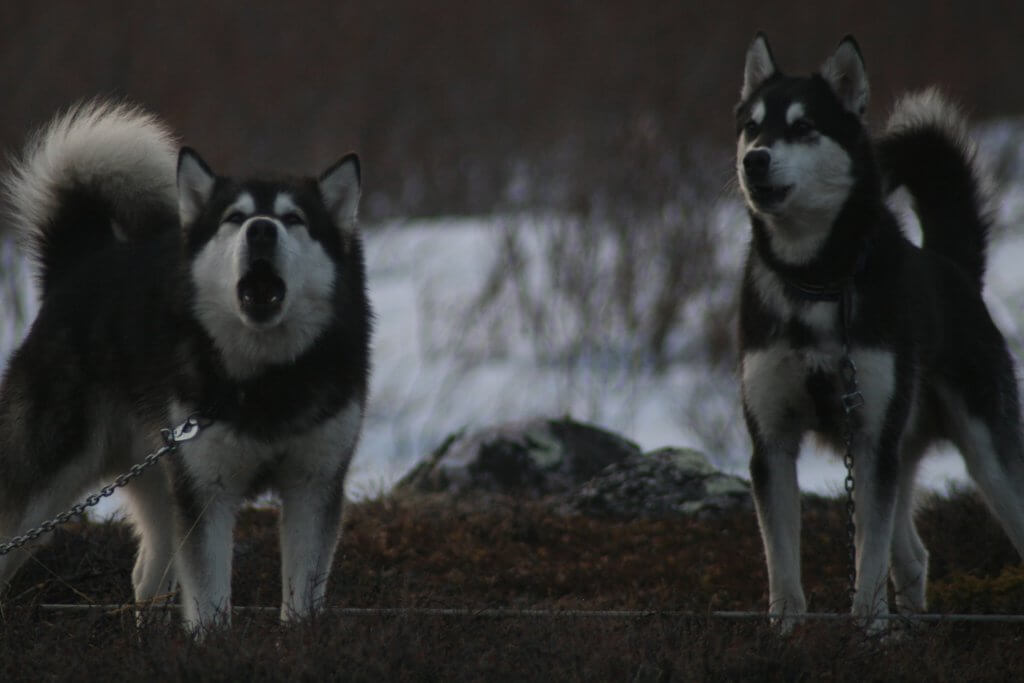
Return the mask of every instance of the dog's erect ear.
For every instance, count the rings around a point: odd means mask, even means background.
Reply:
[[[747,51],[745,64],[744,79],[741,91],[741,100],[745,100],[766,80],[778,71],[770,48],[768,44],[767,39],[763,33],[758,32]]]
[[[182,226],[188,226],[199,216],[210,197],[216,180],[215,175],[195,151],[187,147],[183,147],[179,154],[177,174],[177,180],[179,204],[179,214]]]
[[[349,230],[355,227],[361,190],[361,173],[359,160],[357,154],[349,153],[329,168],[320,176],[318,184],[322,199],[336,225],[343,230]]]
[[[830,85],[846,109],[861,117],[865,115],[869,98],[869,85],[863,59],[858,45],[853,37],[848,35],[840,43],[835,52],[822,66],[820,73]]]

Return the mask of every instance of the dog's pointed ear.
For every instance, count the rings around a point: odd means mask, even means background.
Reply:
[[[183,226],[187,226],[194,222],[203,210],[212,193],[216,178],[210,168],[195,151],[187,147],[183,147],[179,154],[177,173],[177,180],[180,222]]]
[[[346,231],[355,228],[361,189],[361,171],[358,156],[353,153],[349,153],[325,171],[319,178],[318,186],[325,206],[337,226]]]
[[[765,81],[778,71],[767,39],[762,32],[758,32],[748,49],[746,55],[743,84],[741,88],[741,100],[745,100]]]
[[[869,98],[869,85],[865,65],[858,44],[852,36],[847,35],[839,44],[835,52],[823,65],[820,72],[823,78],[827,81],[846,109],[863,118],[866,112]]]

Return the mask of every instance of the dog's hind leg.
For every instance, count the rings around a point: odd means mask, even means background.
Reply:
[[[139,537],[139,547],[132,575],[135,601],[140,604],[168,594],[174,590],[176,582],[174,567],[174,516],[165,473],[154,468],[132,482],[125,490],[131,520]]]
[[[0,543],[8,543],[15,537],[23,534],[35,525],[30,522],[27,513],[28,507],[38,507],[40,503],[22,499],[22,493],[7,486],[5,481],[0,491],[0,500],[2,504],[0,511]],[[17,549],[13,549],[0,557],[0,593],[6,592],[7,587],[19,568],[31,557],[33,547],[43,543],[48,539],[44,538]],[[44,497],[46,492],[41,492]]]
[[[20,567],[30,558],[35,548],[45,543],[45,538],[18,549],[13,549],[0,557],[0,594],[6,592],[8,586]],[[0,518],[0,543],[7,543],[13,538],[28,530],[32,525],[23,521],[26,517],[20,512],[14,513],[6,511]]]
[[[72,459],[72,464],[66,466],[43,486],[30,487],[26,484],[20,491],[7,480],[2,490],[3,508],[0,512],[0,542],[8,542],[14,537],[25,533],[70,508],[99,476],[99,466],[90,453],[82,457]],[[5,589],[19,568],[31,557],[33,550],[49,541],[49,534],[43,534],[39,539],[0,557],[0,588]]]
[[[899,477],[891,550],[891,561],[890,576],[893,582],[895,602],[898,610],[903,613],[915,613],[924,612],[926,608],[926,587],[928,572],[928,553],[917,532],[914,522],[914,486],[917,467],[924,450],[916,448],[912,451],[905,449]]]
[[[1001,524],[1020,556],[1024,559],[1024,451],[1017,425],[1000,430],[991,429],[981,420],[969,416],[957,421],[954,440],[964,457],[968,472],[977,485],[985,501]]]

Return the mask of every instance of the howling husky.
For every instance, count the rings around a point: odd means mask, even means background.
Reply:
[[[233,178],[215,175],[193,150],[180,151],[162,123],[130,105],[93,101],[60,115],[35,135],[5,181],[12,222],[38,261],[42,306],[25,340],[9,361],[0,394],[0,538],[19,534],[66,508],[96,483],[128,468],[161,443],[160,429],[194,414],[209,422],[199,435],[123,489],[140,542],[133,578],[136,600],[146,601],[180,586],[185,625],[194,630],[230,618],[232,535],[237,507],[245,497],[269,488],[281,497],[282,619],[305,616],[321,605],[339,534],[345,474],[357,443],[367,395],[370,325],[361,242],[356,222],[361,179],[357,157],[349,154],[316,178]],[[0,558],[0,586],[6,584],[28,553],[19,550]]]

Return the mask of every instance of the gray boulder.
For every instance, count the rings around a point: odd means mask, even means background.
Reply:
[[[717,471],[700,451],[689,449],[667,448],[645,454],[632,442],[601,428],[567,419],[538,419],[509,423],[470,433],[463,431],[449,437],[427,460],[416,467],[396,485],[396,490],[446,494],[455,497],[503,495],[529,500],[546,499],[560,512],[621,519],[644,518],[666,518],[688,515],[704,518],[738,507],[752,508],[748,484],[743,479]]]
[[[539,499],[555,494],[563,494],[587,482],[608,466],[642,453],[637,445],[610,432],[566,418],[557,420],[537,419],[509,423],[471,433],[461,432],[449,437],[427,460],[416,467],[397,484],[396,488],[424,492],[443,492],[456,496],[478,493],[499,493],[530,499]]]
[[[741,478],[720,472],[711,465],[703,454],[693,449],[665,448],[642,455],[633,455],[608,466],[592,479],[566,496],[562,508],[567,511],[592,516],[626,519],[643,518],[668,518],[686,515],[707,518],[738,508],[752,509],[749,484]]]

